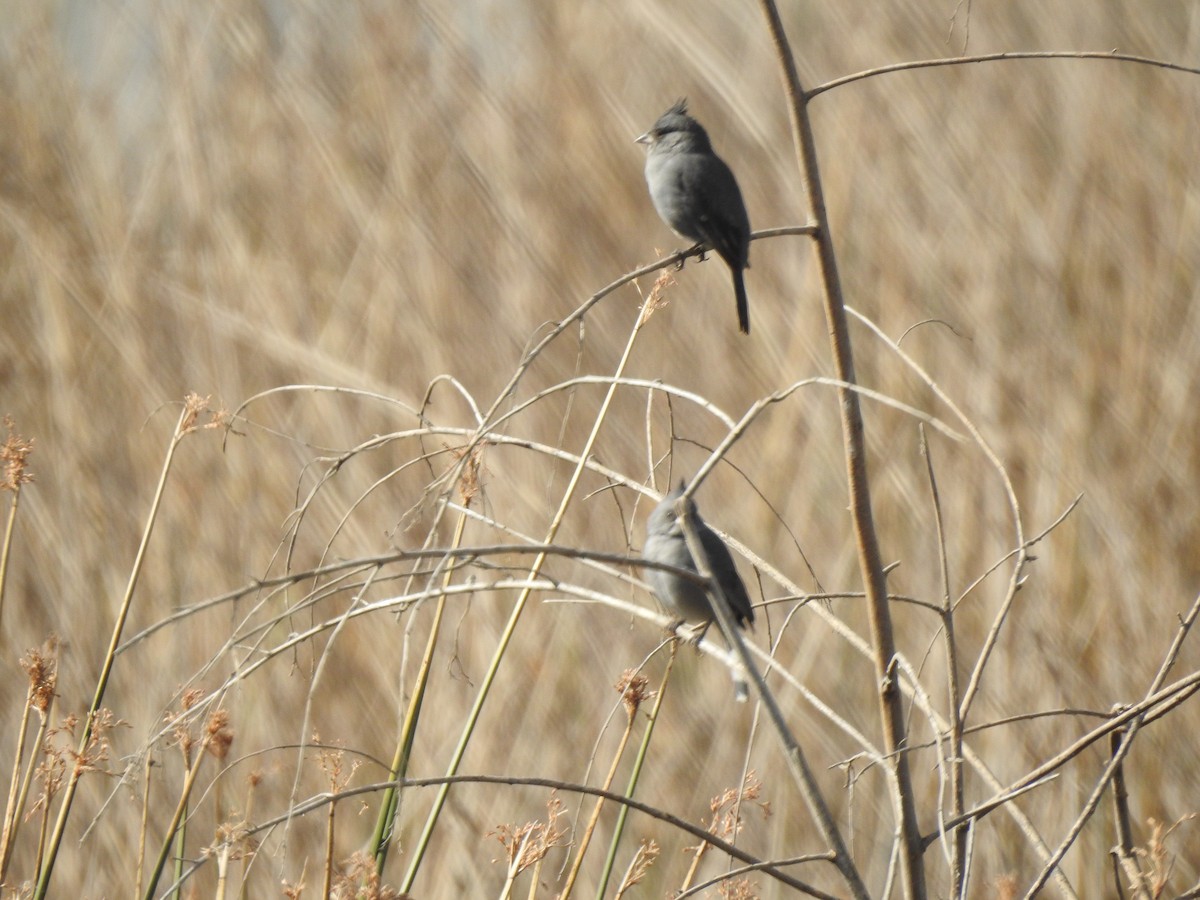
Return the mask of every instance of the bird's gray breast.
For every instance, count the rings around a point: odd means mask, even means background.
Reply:
[[[648,155],[646,169],[647,183],[655,209],[663,220],[678,234],[687,239],[698,241],[706,239],[699,226],[707,219],[706,197],[708,189],[704,182],[703,174],[706,160],[697,154],[669,148],[665,148]]]

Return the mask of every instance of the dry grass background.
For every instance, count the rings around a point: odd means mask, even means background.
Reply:
[[[394,399],[301,391],[256,399],[223,450],[218,432],[189,436],[171,475],[125,637],[260,577],[317,563],[421,545],[434,518],[423,492],[456,438],[399,438],[353,456],[321,490],[288,543],[289,516],[336,454],[419,424],[411,413],[439,375],[427,416],[436,426],[473,427],[466,395],[487,409],[533,341],[606,283],[676,245],[649,205],[634,137],[683,94],[739,177],[755,228],[804,222],[778,75],[756,6],[732,2],[272,4],[230,0],[219,4],[0,4],[1,408],[35,444],[36,483],[24,491],[3,615],[2,753],[9,755],[26,690],[16,659],[52,632],[63,638],[58,710],[86,710],[182,396],[193,390],[228,408],[278,385],[339,385]],[[1200,81],[1191,75],[1104,61],[1006,62],[904,73],[843,87],[814,101],[815,126],[848,302],[894,338],[927,319],[903,344],[982,430],[1010,471],[1030,534],[1045,528],[1082,492],[1082,505],[1042,544],[989,670],[973,722],[1066,707],[1098,711],[1142,697],[1200,583],[1200,419],[1194,399],[1200,386]],[[235,739],[226,770],[205,769],[188,855],[199,856],[219,817],[268,818],[328,786],[313,753],[296,747],[312,736],[388,761],[429,619],[429,606],[356,618],[275,658],[224,694]],[[352,603],[336,593],[250,638],[243,620],[264,623],[304,597],[309,585],[200,608],[131,644],[118,658],[105,704],[120,718],[108,767],[130,778],[87,778],[54,878],[61,891],[105,898],[133,892],[144,750],[161,763],[151,790],[151,839],[161,839],[181,777],[178,753],[159,735],[185,689],[216,690],[238,665]],[[658,645],[655,627],[605,606],[540,602],[524,614],[462,771],[583,781],[594,747],[601,770],[613,745],[614,681]],[[814,260],[806,238],[756,241],[748,280],[754,333],[739,337],[725,268],[689,263],[638,338],[626,375],[679,385],[737,416],[762,395],[831,370]],[[859,589],[833,390],[809,386],[768,412],[699,492],[705,516],[811,592]],[[638,798],[700,822],[712,797],[739,783],[747,751],[773,815],[749,815],[740,842],[763,858],[823,850],[768,734],[751,735],[754,709],[734,705],[724,671],[689,651],[680,660]],[[972,5],[969,50],[1112,49],[1194,64],[1200,52],[1200,7],[1190,3],[1019,2]],[[963,16],[947,44],[955,4],[792,4],[786,19],[808,86],[863,68],[961,51]],[[894,591],[934,602],[941,596],[936,537],[914,419],[869,401],[865,409],[877,520]],[[453,791],[416,887],[418,897],[490,895],[504,882],[492,829],[545,816],[546,790],[463,785]],[[441,775],[514,598],[506,591],[453,599],[410,772]],[[724,430],[692,405],[621,390],[595,445],[596,461],[657,489],[697,468]],[[931,436],[945,516],[954,595],[1011,548],[1012,528],[998,479],[974,447]],[[879,730],[870,665],[806,606],[780,637],[781,605],[763,613],[754,640],[777,640],[780,663],[869,736]],[[849,833],[871,887],[882,885],[892,825],[877,772],[846,789],[840,764],[859,749],[791,690],[780,697]],[[1142,733],[1128,764],[1137,841],[1200,808],[1194,703]],[[525,535],[542,536],[572,467],[516,445],[487,449],[478,508]],[[639,310],[639,293],[623,288],[540,355],[517,392],[521,400],[577,374],[611,375]],[[618,554],[641,545],[647,502],[588,473],[558,541]],[[1097,722],[1061,715],[988,730],[973,742],[1004,783],[1015,779]],[[268,896],[303,877],[317,895],[324,813],[271,832],[249,871],[249,895]],[[578,452],[604,391],[593,384],[541,399],[505,432]],[[1028,883],[1040,866],[1003,812],[979,824],[973,885],[980,896]],[[1019,803],[1055,845],[1104,765],[1100,746]],[[859,325],[854,332],[861,383],[942,417],[947,413],[892,352]],[[1065,859],[1064,872],[1084,898],[1111,893],[1112,820],[1105,804]],[[640,894],[661,897],[687,869],[679,834],[635,816],[627,843],[653,836],[665,849]],[[996,575],[964,602],[957,626],[965,654],[976,653],[1005,585]],[[397,882],[433,793],[406,792],[388,881]],[[933,616],[898,606],[898,646],[918,665],[937,638]],[[646,605],[647,592],[555,559],[546,574]],[[339,806],[338,858],[368,841],[375,807]],[[1175,832],[1172,890],[1200,879],[1196,825]],[[926,831],[936,802],[932,755],[914,758]],[[17,847],[11,883],[32,877],[32,826]],[[863,634],[857,600],[833,600],[832,611]],[[941,698],[940,652],[931,654],[923,675]],[[200,897],[214,890],[211,862],[189,883]],[[475,524],[464,543],[499,543],[496,531]],[[936,846],[927,857],[935,891],[946,883]],[[1200,652],[1186,645],[1176,671],[1194,671]],[[541,878],[552,886],[563,851],[553,851]],[[390,581],[371,588],[373,601],[401,593]],[[833,874],[807,868],[802,876],[830,887]],[[352,784],[385,777],[368,762]],[[991,794],[968,776],[971,800]]]

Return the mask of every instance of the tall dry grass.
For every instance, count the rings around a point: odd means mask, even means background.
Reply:
[[[453,541],[455,516],[431,490],[533,344],[601,287],[676,245],[647,202],[635,136],[683,94],[739,177],[755,228],[804,223],[778,75],[757,8],[749,4],[343,4],[293,8],[234,0],[216,5],[0,4],[0,249],[3,313],[0,408],[35,445],[19,509],[3,610],[2,759],[11,756],[27,694],[17,658],[55,634],[62,640],[52,725],[87,710],[182,399],[191,390],[240,415],[230,432],[196,430],[175,457],[103,705],[117,718],[106,760],[82,780],[52,881],[59,893],[130,896],[137,886],[143,800],[147,798],[146,859],[157,854],[178,799],[186,765],[172,723],[223,708],[234,740],[226,758],[202,763],[183,850],[190,892],[216,891],[218,862],[205,854],[223,822],[267,822],[324,790],[384,780],[431,622],[434,601],[404,605],[439,560],[227,594],[316,566]],[[1003,723],[969,738],[1003,785],[1013,782],[1147,689],[1199,587],[1200,311],[1194,277],[1200,263],[1200,83],[1194,75],[1104,61],[1006,61],[896,74],[842,87],[813,102],[824,182],[848,301],[914,358],[979,428],[1010,474],[1028,536],[1048,528],[1080,493],[1083,501],[1042,543],[1001,635],[969,725],[1062,708],[1088,712]],[[616,679],[644,661],[653,687],[666,662],[657,626],[604,603],[561,602],[586,590],[649,607],[632,570],[555,557],[516,628],[461,771],[598,783],[622,730]],[[722,265],[689,263],[635,341],[623,376],[673,384],[735,417],[771,391],[831,372],[815,264],[807,238],[757,240],[748,277],[753,335],[740,338]],[[707,519],[805,593],[860,591],[833,388],[810,384],[765,412],[698,494]],[[485,449],[464,546],[542,541],[607,388],[569,378],[612,375],[640,310],[639,290],[622,287],[537,355],[502,412],[534,398]],[[733,697],[720,666],[685,649],[677,660],[636,798],[695,823],[753,767],[773,815],[748,810],[738,843],[765,860],[824,851],[771,737]],[[596,438],[587,471],[554,539],[563,547],[636,554],[648,505],[632,487],[692,475],[727,429],[696,402],[629,385],[616,391]],[[1111,49],[1189,63],[1200,51],[1200,22],[1191,4],[973,4],[969,50]],[[961,52],[964,21],[953,5],[812,4],[786,13],[807,86],[867,67]],[[865,400],[876,516],[895,594],[940,603],[939,546],[914,416]],[[795,599],[765,605],[753,639],[820,700],[878,744],[872,663],[832,628],[866,632],[860,600],[841,597],[788,614]],[[497,589],[450,595],[408,771],[414,778],[443,774],[517,594]],[[502,891],[505,853],[489,832],[547,817],[544,787],[456,785],[413,887],[419,897],[487,895]],[[1171,853],[1170,891],[1200,880],[1194,822],[1159,840],[1149,820],[1172,824],[1200,808],[1194,746],[1200,715],[1187,703],[1140,733],[1125,770],[1137,844]],[[873,891],[883,889],[893,824],[881,770],[859,759],[863,748],[796,691],[772,680]],[[954,598],[1013,548],[1013,525],[998,476],[976,447],[929,430]],[[277,893],[285,881],[318,896],[328,823],[322,808],[255,835],[257,854],[230,863],[247,896]],[[971,882],[976,896],[1025,890],[1043,864],[1011,818],[999,811],[978,822]],[[1016,804],[1053,847],[1074,819],[1108,758],[1102,741]],[[856,324],[856,360],[862,385],[962,428],[888,344]],[[1080,897],[1112,894],[1113,815],[1106,801],[1065,856],[1062,872]],[[635,813],[616,858],[621,872],[644,837],[664,848],[639,890],[650,897],[679,886],[690,863],[681,832]],[[938,620],[925,609],[897,602],[897,642],[938,705],[946,694]],[[1005,569],[969,593],[956,612],[956,637],[969,667],[1005,594]],[[401,883],[435,789],[405,790],[384,881]],[[370,840],[378,792],[338,804],[333,855],[343,861]],[[36,877],[37,813],[21,827],[4,896]],[[936,753],[914,752],[923,830],[937,828]],[[529,557],[512,555],[459,569],[458,582],[520,578]],[[926,851],[931,889],[944,896],[949,877],[938,844]],[[552,848],[538,876],[551,896],[569,853]],[[818,863],[789,871],[837,894],[834,869]],[[786,589],[742,565],[756,599],[777,601]],[[604,853],[592,849],[575,891],[594,892]],[[322,744],[345,748],[344,773],[330,776],[317,752]],[[1171,678],[1196,671],[1199,651],[1186,642]],[[993,792],[969,769],[968,806]],[[913,742],[931,740],[931,725],[913,709]],[[595,843],[607,848],[616,810],[607,807]],[[791,895],[767,877],[752,876],[763,896]],[[715,852],[701,864],[704,878],[724,870]]]

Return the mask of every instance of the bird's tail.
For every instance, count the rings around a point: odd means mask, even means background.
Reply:
[[[747,702],[749,694],[748,674],[735,649],[726,640],[725,644],[731,655],[730,673],[734,688],[736,702],[741,703]]]
[[[749,695],[749,687],[740,666],[734,670],[732,676],[735,692],[735,698],[736,702],[743,703],[747,702]]]
[[[744,282],[744,274],[743,270],[731,267],[736,299],[737,311],[740,331],[744,334],[749,334],[750,330],[749,320],[748,303]]]

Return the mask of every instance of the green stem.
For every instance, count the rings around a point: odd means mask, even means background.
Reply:
[[[643,317],[639,315],[611,383],[585,443],[557,511],[548,529],[544,544],[553,543],[591,454],[642,325]],[[506,651],[532,590],[528,588],[521,592],[505,627],[446,772],[447,777],[456,775]],[[402,893],[410,892],[450,789],[449,783],[445,783],[440,788],[414,851],[412,860],[400,889]],[[543,550],[537,554],[530,568],[530,581],[537,578],[548,556]]]
[[[428,683],[433,655],[435,650],[446,605],[446,596],[443,592],[438,599],[434,617],[429,636],[394,757],[389,772],[389,780],[394,782],[406,775],[420,713]],[[392,842],[399,792],[396,787],[390,787],[383,796],[372,844],[377,873],[381,879]],[[460,547],[467,517],[463,514],[458,521],[453,543],[454,548]],[[444,588],[450,584],[455,569],[456,557],[450,557],[443,583]]]

